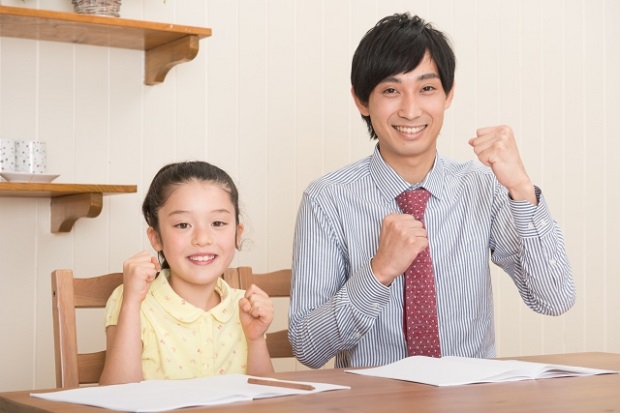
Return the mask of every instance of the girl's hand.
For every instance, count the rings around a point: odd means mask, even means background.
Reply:
[[[240,321],[246,337],[247,341],[263,340],[266,332],[273,319],[274,314],[274,310],[272,301],[267,294],[255,285],[251,285],[246,291],[245,296],[239,300],[240,316]]]
[[[126,260],[123,264],[124,284],[123,297],[123,301],[134,300],[137,302],[142,302],[146,296],[150,285],[156,276],[161,267],[156,257],[151,256],[147,251],[143,251],[138,254]]]

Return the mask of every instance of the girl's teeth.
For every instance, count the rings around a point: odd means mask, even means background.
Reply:
[[[197,261],[207,261],[213,259],[213,256],[198,256],[196,257],[191,257],[192,260]]]

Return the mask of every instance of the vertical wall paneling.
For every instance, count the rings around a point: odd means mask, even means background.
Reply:
[[[212,30],[212,37],[201,43],[201,52],[205,52],[207,64],[207,80],[205,93],[207,98],[207,108],[205,114],[207,121],[206,148],[207,160],[223,168],[237,178],[238,174],[239,162],[238,150],[239,146],[239,130],[241,122],[238,108],[241,95],[239,88],[239,45],[241,33],[239,25],[239,7],[238,2],[218,2],[209,1],[208,6],[209,26]]]
[[[589,272],[586,267],[588,258],[585,254],[585,235],[589,214],[585,209],[583,197],[575,194],[584,194],[586,171],[585,147],[587,139],[587,122],[584,104],[586,84],[589,83],[585,71],[584,12],[584,5],[582,1],[575,0],[566,3],[564,14],[564,24],[562,50],[568,62],[563,68],[566,85],[564,97],[560,103],[564,114],[567,144],[562,155],[566,166],[564,177],[571,191],[563,196],[567,220],[564,228],[567,246],[570,255],[578,293],[576,306],[566,315],[566,323],[572,327],[567,330],[565,342],[567,351],[577,351],[584,347],[584,338],[586,323],[585,310],[587,303],[585,292]]]
[[[296,150],[295,155],[296,166],[295,173],[298,189],[303,190],[309,182],[316,178],[325,171],[325,153],[326,143],[323,135],[324,129],[324,95],[324,86],[323,73],[325,66],[323,47],[325,17],[323,13],[325,6],[325,1],[302,0],[296,2],[296,30],[294,34],[296,43],[295,64],[296,81],[294,89],[296,98],[299,103],[296,107],[295,122],[296,126],[295,131]]]
[[[583,276],[588,280],[582,293],[586,306],[585,347],[601,350],[604,348],[605,328],[604,323],[605,307],[605,279],[604,275],[606,250],[605,240],[600,231],[605,229],[605,184],[616,179],[607,177],[605,158],[600,155],[606,152],[604,104],[605,79],[602,75],[605,69],[604,36],[604,0],[588,2],[588,6],[584,10],[584,39],[585,43],[584,70],[584,110],[586,114],[584,133],[584,152],[582,156],[586,159],[584,197],[584,208],[589,217],[584,236],[585,245],[584,254],[588,259]],[[591,73],[599,72],[602,81],[591,82]]]
[[[603,42],[605,50],[602,72],[605,81],[603,111],[605,150],[599,150],[598,158],[603,158],[607,169],[605,176],[604,201],[603,210],[605,221],[601,238],[605,249],[605,255],[603,259],[605,280],[604,293],[605,310],[602,317],[605,327],[604,350],[620,352],[620,301],[618,297],[620,293],[620,271],[614,258],[617,245],[617,235],[620,231],[620,221],[617,217],[617,205],[620,205],[620,192],[614,184],[615,177],[620,176],[620,140],[613,138],[620,136],[620,117],[613,115],[617,111],[616,104],[617,94],[620,89],[620,80],[617,75],[620,71],[620,54],[611,51],[616,50],[620,42],[620,27],[614,23],[616,18],[620,15],[620,2],[615,0],[606,0],[604,4],[602,24],[605,30]]]
[[[566,134],[570,132],[564,125],[563,109],[561,103],[565,95],[565,78],[562,68],[567,62],[562,50],[558,45],[563,43],[565,27],[564,18],[565,9],[562,1],[545,2],[541,10],[543,22],[552,21],[557,30],[543,30],[540,41],[542,46],[540,74],[544,85],[541,90],[542,122],[542,127],[538,138],[541,143],[541,153],[542,167],[538,176],[532,178],[545,191],[544,195],[551,206],[555,218],[564,228],[565,220],[564,201],[562,194],[566,191],[565,170],[566,166],[562,156],[567,141]],[[553,338],[563,336],[565,329],[565,317],[543,317],[543,324],[544,328],[542,332],[543,348],[545,352],[558,353],[565,351],[564,342]],[[522,88],[524,96],[526,90]]]
[[[294,221],[298,198],[295,193],[295,141],[294,137],[296,113],[295,74],[295,57],[296,3],[285,0],[267,2],[267,18],[269,22],[266,35],[266,108],[266,158],[266,184],[264,188],[266,209],[264,223],[269,231],[262,230],[262,236],[255,240],[265,246],[265,260],[262,264],[264,269],[290,267],[290,254],[282,254],[282,251],[291,251]],[[287,317],[279,317],[286,322]],[[270,231],[274,236],[267,236]]]
[[[264,266],[266,255],[266,247],[265,238],[260,236],[266,231],[266,220],[269,201],[267,197],[271,184],[267,179],[268,174],[267,117],[270,112],[267,101],[270,92],[267,82],[267,68],[268,60],[267,45],[268,27],[265,23],[269,17],[267,1],[239,2],[239,60],[237,110],[239,114],[239,146],[237,152],[239,163],[237,179],[244,212],[246,241],[243,246],[242,262],[249,262],[258,267]],[[261,185],[253,184],[261,181]]]

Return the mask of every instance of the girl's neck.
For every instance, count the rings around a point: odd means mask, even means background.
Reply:
[[[192,305],[205,311],[211,310],[221,302],[221,298],[219,293],[215,289],[216,282],[206,285],[191,285],[186,283],[180,282],[171,276],[169,279],[169,284],[176,294]]]

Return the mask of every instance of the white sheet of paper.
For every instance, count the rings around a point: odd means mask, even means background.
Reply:
[[[476,358],[450,357],[435,358],[420,356],[412,356],[384,366],[366,369],[346,370],[350,373],[395,379],[439,386],[449,386],[478,383],[511,381],[546,378],[619,373],[615,371],[559,365],[554,365],[512,360],[480,359]]]
[[[58,401],[95,406],[115,410],[144,413],[151,412],[158,412],[186,407],[216,405],[256,399],[305,394],[336,390],[350,389],[351,387],[319,383],[294,382],[314,385],[315,390],[302,390],[251,384],[246,383],[251,376],[238,374],[226,375],[184,380],[150,380],[136,383],[117,385],[88,387],[45,393],[31,393],[31,396],[54,401]]]

